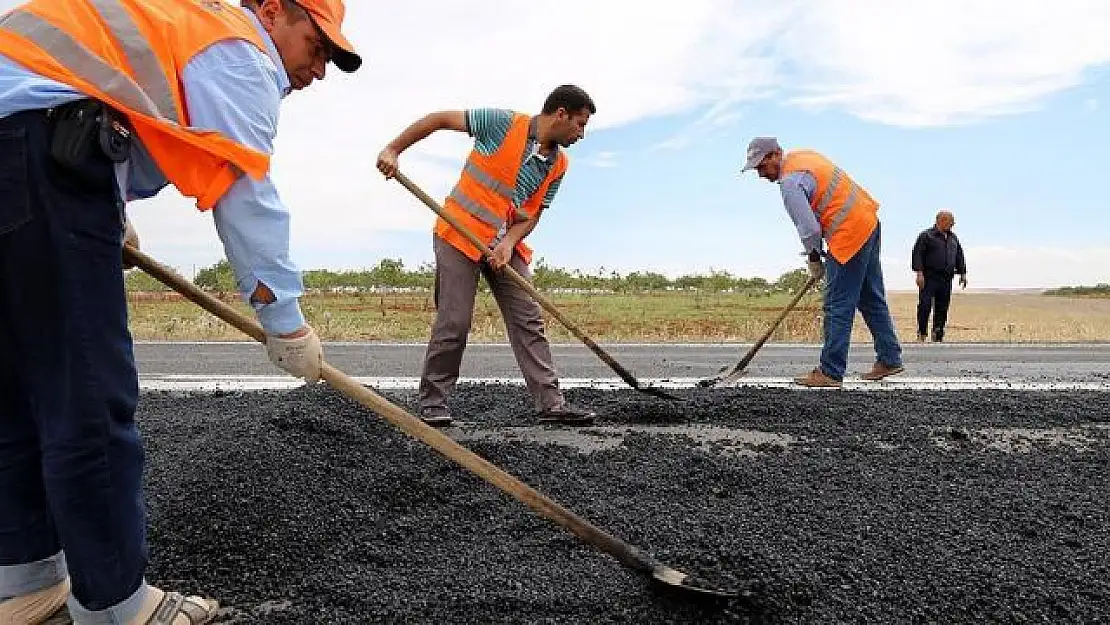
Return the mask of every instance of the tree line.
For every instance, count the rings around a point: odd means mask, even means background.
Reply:
[[[541,257],[532,265],[533,281],[538,289],[622,293],[678,291],[735,292],[758,294],[798,290],[808,278],[805,268],[786,272],[773,282],[762,278],[747,278],[735,276],[726,271],[714,271],[671,278],[655,272],[638,271],[624,274],[602,268],[593,273],[550,266]],[[305,271],[302,277],[307,291],[323,291],[431,290],[434,285],[434,264],[425,263],[414,269],[406,269],[401,259],[386,259],[371,269],[336,271],[321,269]],[[198,271],[194,283],[208,290],[231,292],[236,291],[234,275],[228,262],[223,260]],[[166,287],[143,272],[136,270],[127,274],[127,289],[134,292],[166,291]],[[487,289],[485,281],[480,281],[480,288]]]
[[[1110,297],[1110,284],[1104,283],[1100,283],[1094,286],[1071,286],[1052,289],[1045,291],[1046,295],[1054,296],[1073,297]]]

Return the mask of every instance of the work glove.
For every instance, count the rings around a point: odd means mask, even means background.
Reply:
[[[816,281],[820,281],[825,275],[825,266],[819,253],[815,252],[810,252],[808,256],[808,271],[811,277]]]
[[[140,249],[140,245],[139,238],[136,231],[128,219],[125,223],[124,242],[137,250]],[[123,268],[127,270],[131,269],[135,266],[125,261],[123,263]]]
[[[322,347],[318,336],[311,326],[306,326],[308,333],[298,338],[284,338],[274,335],[267,335],[265,345],[268,356],[272,363],[295,377],[303,378],[309,383],[316,383],[320,378],[320,372],[322,364]]]
[[[966,288],[968,283],[967,279],[966,274],[961,274],[960,278],[960,282],[961,288],[967,289]]]

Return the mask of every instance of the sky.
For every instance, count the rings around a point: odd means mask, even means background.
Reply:
[[[327,78],[284,102],[271,172],[292,214],[292,256],[301,269],[374,267],[382,258],[400,258],[410,267],[431,261],[432,212],[395,181],[386,181],[374,167],[379,150],[409,124],[430,111],[494,106],[536,114],[552,87],[569,82],[587,89],[598,106],[583,140],[569,149],[570,168],[554,204],[528,239],[537,256],[549,264],[586,271],[657,271],[670,276],[718,270],[770,279],[803,265],[796,231],[783,208],[777,185],[739,171],[751,136],[775,135],[785,148],[813,148],[833,159],[879,200],[886,286],[893,290],[913,288],[909,257],[914,240],[942,208],[953,211],[967,260],[971,288],[1030,288],[1110,282],[1110,200],[1102,181],[1110,162],[1110,6],[1106,0],[937,0],[921,3],[868,0],[687,0],[679,5],[607,0],[593,4],[526,3],[510,0],[409,0],[382,11],[378,2],[350,0],[344,30],[366,60],[361,71],[349,76],[330,67]],[[224,257],[211,219],[170,187],[154,199],[131,203],[129,211],[147,253],[188,275]],[[472,143],[465,135],[443,130],[401,155],[401,170],[438,200],[448,192]],[[0,0],[0,10],[18,4]]]

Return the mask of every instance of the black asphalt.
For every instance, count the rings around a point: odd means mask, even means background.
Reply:
[[[542,444],[504,432],[563,432],[534,428],[523,390],[515,387],[462,387],[452,407],[470,426],[446,430],[469,447],[601,527],[679,569],[750,593],[726,605],[698,605],[657,593],[644,579],[360,407],[326,389],[203,394],[143,393],[139,415],[148,449],[152,555],[151,582],[180,590],[216,594],[228,607],[224,622],[278,623],[1097,623],[1110,621],[1110,398],[1106,392],[915,391],[807,393],[773,389],[689,390],[686,405],[665,404],[632,392],[571,389],[569,398],[600,409],[598,428],[562,434],[603,440],[622,428],[634,429],[592,452],[569,444]],[[735,440],[698,441],[695,435],[674,435],[676,427],[738,432]],[[780,443],[743,439],[746,430],[780,435]],[[382,393],[409,407],[411,391]]]

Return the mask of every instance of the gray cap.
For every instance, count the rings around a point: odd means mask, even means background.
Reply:
[[[776,151],[781,151],[781,147],[775,137],[755,137],[750,142],[747,149],[746,163],[742,170],[742,172],[754,169],[758,166],[765,156]]]

